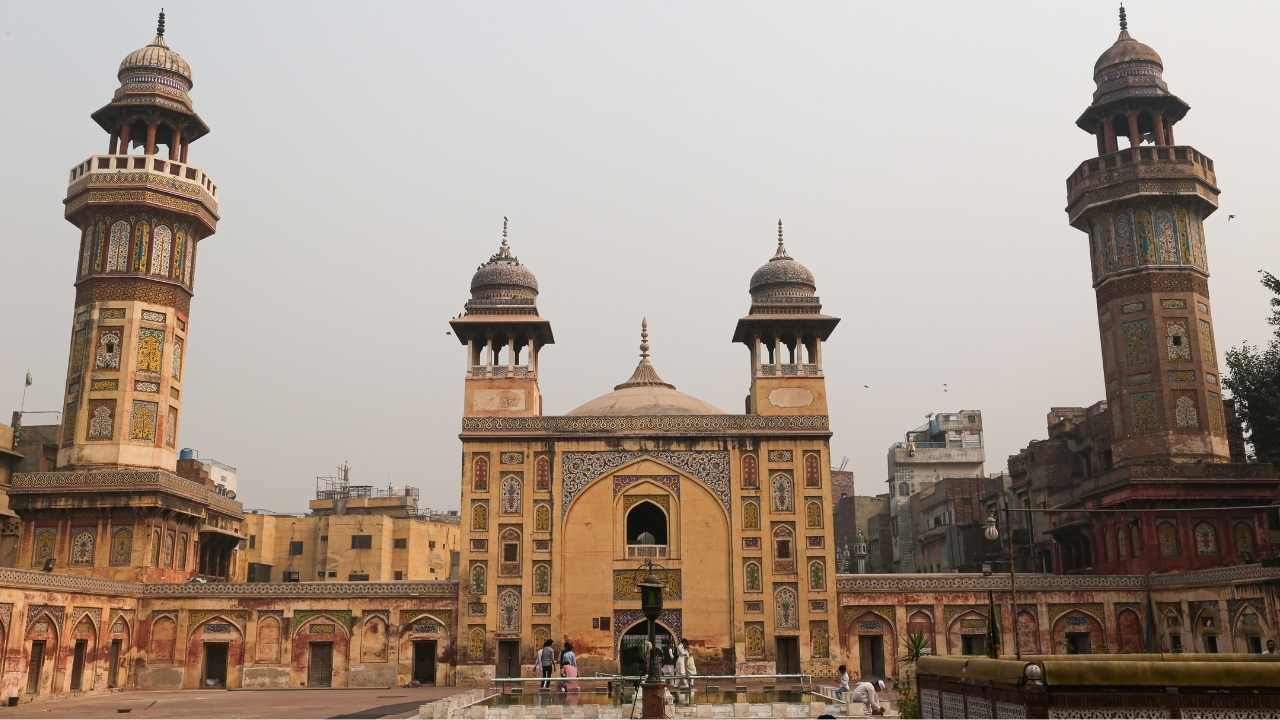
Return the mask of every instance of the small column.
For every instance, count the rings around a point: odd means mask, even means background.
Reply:
[[[797,334],[794,338],[794,343],[793,364],[800,365],[804,363],[804,348],[801,337]]]
[[[758,372],[760,362],[760,340],[758,336],[753,336],[750,347],[750,358],[752,377],[754,377]]]
[[[1140,144],[1141,140],[1138,128],[1138,117],[1136,112],[1128,111],[1126,115],[1129,131],[1129,139],[1131,147],[1136,147]]]
[[[517,348],[515,338],[514,336],[509,336],[507,340],[508,348],[508,353],[507,364],[508,368],[514,368],[516,359]]]
[[[126,124],[122,126],[120,133],[120,137],[119,154],[125,155],[129,153],[129,145],[131,138],[130,126]]]
[[[178,161],[181,142],[181,130],[175,127],[169,145],[169,161]]]
[[[158,128],[157,122],[153,121],[148,124],[146,140],[145,154],[149,156],[156,154],[156,136]]]
[[[1154,114],[1155,140],[1157,145],[1162,146],[1166,145],[1165,121],[1163,113]]]
[[[820,371],[822,367],[822,339],[815,337],[814,356],[814,363]]]
[[[782,365],[783,360],[781,352],[781,344],[780,337],[775,335],[772,340],[773,344],[773,357],[774,365]]]
[[[185,165],[188,161],[187,159],[188,155],[189,141],[184,141],[181,146],[180,159],[179,161]]]
[[[468,340],[466,356],[466,366],[465,371],[468,376],[471,374],[474,363],[475,347],[475,342],[473,337],[472,339]]]
[[[113,131],[110,136],[108,154],[113,155],[117,154],[117,150],[119,139],[118,131]]]
[[[538,368],[538,346],[534,338],[530,337],[528,341],[528,358],[527,362],[531,374],[536,376]]]
[[[1097,146],[1097,151],[1099,156],[1106,154],[1106,142],[1105,135],[1101,127],[1095,135]]]
[[[1106,152],[1116,152],[1118,148],[1114,125],[1111,118],[1104,119],[1104,133]]]
[[[1165,132],[1166,138],[1169,145],[1176,145],[1176,142],[1174,138],[1174,123],[1171,121],[1167,121],[1167,124]]]

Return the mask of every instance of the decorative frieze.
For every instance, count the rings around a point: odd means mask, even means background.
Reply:
[[[641,459],[652,459],[666,464],[699,481],[718,497],[727,514],[731,515],[730,504],[729,451],[676,451],[654,450],[641,451],[565,452],[562,457],[563,476],[562,483],[562,519],[566,516],[572,502],[590,483],[614,470]]]
[[[749,434],[754,433],[774,435],[815,434],[828,435],[829,421],[826,416],[686,415],[636,416],[612,417],[574,416],[508,417],[463,417],[462,434],[484,435],[518,433],[537,434],[597,435],[606,434]]]

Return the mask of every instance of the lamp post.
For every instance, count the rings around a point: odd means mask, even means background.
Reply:
[[[1012,542],[1013,534],[1011,524],[1011,511],[1006,500],[1002,504],[1006,519],[1006,545],[1009,567],[1010,588],[1009,597],[1011,629],[1016,659],[1021,659],[1020,646],[1017,623],[1017,612],[1015,600],[1016,584],[1016,568]],[[998,540],[1000,535],[995,514],[988,516],[984,529],[984,537],[989,541],[994,542]],[[992,600],[991,606],[994,610],[994,604],[989,591],[989,600]]]
[[[641,609],[648,622],[648,638],[646,663],[647,673],[642,683],[643,700],[642,705],[642,718],[665,718],[665,684],[661,679],[658,662],[658,650],[656,646],[655,625],[663,606],[663,582],[655,575],[653,563],[650,559],[641,569],[647,573],[637,584],[640,592]]]

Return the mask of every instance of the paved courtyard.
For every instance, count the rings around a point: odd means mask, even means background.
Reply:
[[[50,700],[0,708],[0,718],[180,718],[407,718],[415,716],[420,704],[459,692],[458,688],[404,688],[344,690],[184,691],[133,691]]]

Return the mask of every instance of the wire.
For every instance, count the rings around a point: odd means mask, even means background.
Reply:
[[[1029,512],[1052,514],[1057,513],[1061,514],[1072,513],[1169,513],[1174,509],[1168,508],[1102,509],[1090,509],[1036,508],[1026,507],[1024,508],[1006,508],[1002,511],[1010,513]],[[1180,507],[1176,510],[1187,510],[1206,509],[1223,511],[1230,510],[1264,510],[1280,508],[1279,504],[1270,504],[1266,505],[1216,506],[1204,506]]]

